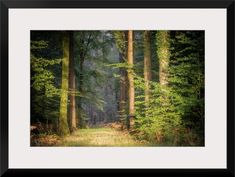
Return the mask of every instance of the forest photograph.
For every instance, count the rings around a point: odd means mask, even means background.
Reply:
[[[205,58],[205,32],[200,30],[112,30],[42,31],[31,30],[30,35],[30,136],[30,146],[35,147],[148,147],[205,146],[205,141]]]

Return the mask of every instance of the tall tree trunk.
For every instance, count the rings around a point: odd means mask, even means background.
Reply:
[[[59,129],[59,134],[63,136],[69,134],[69,130],[67,118],[67,111],[68,93],[68,86],[69,68],[69,34],[68,32],[64,32],[63,35],[63,51],[62,70],[62,74],[61,91],[60,110]]]
[[[70,36],[69,57],[69,81],[70,99],[70,117],[69,115],[70,131],[72,132],[76,130],[76,101],[75,97],[76,85],[75,81],[74,62],[74,47],[73,32],[70,32]]]
[[[133,121],[134,115],[134,104],[135,100],[134,96],[135,94],[134,89],[134,85],[133,68],[133,32],[134,31],[130,30],[128,32],[128,48],[127,61],[129,66],[128,71],[129,90],[129,115],[127,119],[127,128],[129,129]]]
[[[144,72],[145,88],[145,102],[147,106],[149,103],[150,91],[150,87],[149,82],[151,79],[151,55],[150,38],[150,31],[145,31],[144,34]]]
[[[86,32],[80,32],[81,37],[79,43],[79,50],[80,54],[79,59],[79,69],[78,86],[78,90],[81,96],[78,99],[78,104],[77,102],[78,107],[78,111],[80,114],[81,115],[82,109],[82,96],[84,95],[83,90],[84,77],[83,72],[83,67],[85,59],[89,50],[89,44],[91,43],[92,37],[92,33],[90,32],[87,40],[86,37]],[[87,122],[84,121],[82,117],[83,116],[79,116],[79,121],[78,119],[79,126],[83,127]]]
[[[169,31],[158,31],[157,34],[157,53],[159,61],[159,81],[161,85],[167,85],[168,83],[168,69],[169,65],[170,51],[170,36]]]
[[[118,98],[117,98],[119,101],[118,107],[119,119],[122,123],[122,127],[123,129],[126,125],[126,113],[127,95],[128,90],[127,89],[127,81],[128,83],[127,77],[127,73],[126,68],[121,67],[119,70],[120,74],[119,87],[117,93],[118,91]],[[112,34],[114,34],[116,45],[119,52],[119,62],[125,64],[127,60],[127,45],[128,31],[116,31]]]
[[[81,113],[82,111],[82,101],[81,96],[83,96],[83,65],[85,58],[84,60],[84,55],[82,49],[80,52],[79,64],[79,68],[78,87],[79,94],[81,95],[78,99],[78,112]],[[78,121],[79,125],[79,126],[83,127],[84,125],[84,121],[83,121],[81,116],[80,116]]]
[[[165,88],[168,84],[169,65],[170,53],[170,36],[168,31],[160,31],[158,32],[157,33],[157,53],[159,61],[159,81],[161,86],[163,86],[162,89],[166,89]],[[160,97],[160,103],[162,107],[169,107],[170,104],[168,95],[163,93]]]
[[[120,119],[123,123],[124,122],[126,114],[126,100],[127,84],[126,86],[127,78],[126,69],[124,68],[120,68],[120,88],[119,105],[119,113]],[[125,62],[124,55],[120,53],[119,54],[119,59],[120,63],[121,63]]]

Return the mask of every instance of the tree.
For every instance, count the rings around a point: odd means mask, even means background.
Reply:
[[[180,99],[180,104],[174,103],[176,108],[182,112],[182,116],[181,117],[188,136],[194,137],[194,141],[190,142],[192,144],[204,144],[204,119],[205,121],[204,112],[205,106],[204,99],[204,61],[205,57],[204,52],[204,31],[175,31],[171,32],[172,44],[170,64],[169,71],[169,84],[174,91],[175,95],[176,93]],[[184,137],[184,142],[186,139]]]
[[[85,95],[84,86],[84,63],[89,51],[89,46],[91,42],[92,36],[92,32],[87,32],[83,31],[77,33],[78,40],[77,43],[79,56],[78,59],[78,91],[80,95],[79,94],[77,105],[79,114],[79,118],[78,122],[80,127],[83,127],[85,124],[82,111],[82,97],[86,96]]]
[[[101,122],[97,119],[106,119],[106,116],[101,115],[106,111],[110,105],[105,105],[104,98],[104,89],[108,88],[107,83],[104,87],[103,83],[107,81],[103,78],[108,77],[105,65],[108,61],[106,57],[107,57],[107,46],[110,46],[110,39],[111,35],[106,31],[79,31],[74,34],[76,45],[75,52],[76,58],[75,62],[77,62],[76,67],[76,71],[78,87],[78,97],[77,101],[79,122],[78,127],[85,127],[94,124],[91,122]]]
[[[68,94],[68,88],[69,70],[69,48],[69,44],[70,42],[69,37],[69,33],[67,32],[63,32],[63,52],[62,69],[62,73],[61,92],[60,109],[59,128],[59,134],[63,136],[68,134],[69,132],[69,130],[67,118],[67,112]]]
[[[134,31],[130,30],[128,32],[128,51],[127,58],[128,68],[127,73],[128,71],[129,90],[129,115],[127,119],[127,127],[129,130],[131,122],[133,121],[134,113],[134,106],[135,100],[134,95],[135,97],[134,84],[133,67],[133,32]]]
[[[119,103],[118,107],[119,117],[121,122],[124,122],[126,115],[126,110],[127,92],[127,74],[126,70],[127,54],[127,43],[126,45],[127,37],[127,31],[116,31],[112,34],[114,34],[115,42],[119,52],[119,61],[121,66],[119,70],[120,74],[119,85]],[[124,65],[126,66],[123,66]]]
[[[150,31],[144,31],[144,72],[145,88],[145,99],[146,105],[148,104],[149,100],[150,92],[150,88],[149,81],[151,81],[151,55],[150,38]]]
[[[160,144],[164,142],[170,141],[174,143],[174,135],[179,126],[181,122],[177,111],[173,105],[172,107],[172,102],[176,102],[177,100],[175,95],[170,95],[171,90],[167,84],[168,80],[168,71],[170,50],[169,35],[167,39],[165,31],[161,31],[156,33],[156,49],[157,57],[159,64],[159,69],[160,81],[156,81],[152,80],[151,83],[147,78],[147,71],[152,67],[148,67],[147,59],[151,60],[150,59],[151,51],[149,42],[150,42],[149,32],[144,32],[144,76],[143,80],[140,76],[135,77],[136,82],[135,86],[139,89],[142,89],[144,92],[144,97],[137,95],[136,108],[136,122],[139,124],[136,127],[137,131],[143,132],[145,138],[146,138],[150,141],[156,142]],[[151,97],[149,97],[148,90],[151,84]],[[152,104],[146,104],[146,102],[150,103]],[[147,99],[145,98],[147,94]],[[171,97],[171,99],[168,98]]]
[[[74,34],[71,30],[71,32],[69,32],[69,38],[70,36],[69,43],[69,82],[70,100],[70,116],[69,114],[70,131],[72,132],[76,130],[76,101],[75,97],[76,89],[76,85],[74,67]]]
[[[170,38],[169,31],[158,31],[157,34],[157,53],[159,61],[159,80],[161,85],[167,85],[168,83],[168,71],[170,55]]]

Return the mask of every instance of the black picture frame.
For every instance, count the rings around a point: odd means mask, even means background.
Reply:
[[[0,164],[1,176],[33,176],[37,175],[64,176],[93,175],[120,175],[127,174],[125,175],[138,174],[144,176],[214,176],[212,177],[221,176],[231,177],[234,176],[234,107],[234,82],[235,76],[234,70],[235,66],[234,59],[234,13],[235,5],[234,0],[159,0],[83,0],[33,0],[29,1],[25,0],[12,0],[14,1],[1,0],[0,3],[1,25],[1,30],[0,34],[1,38],[1,56],[0,60],[1,64],[1,99],[1,147],[1,160]],[[8,162],[8,119],[9,112],[8,111],[8,88],[9,90],[8,82],[8,12],[9,8],[226,8],[227,10],[227,169],[9,169]]]

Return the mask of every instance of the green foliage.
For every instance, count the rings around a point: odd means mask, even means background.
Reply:
[[[122,56],[126,56],[127,42],[126,38],[126,34],[125,31],[114,31],[113,33],[115,40],[116,46],[120,53],[124,55]]]
[[[36,58],[32,53],[31,55],[31,71],[35,74],[31,77],[32,81],[31,80],[32,85],[33,89],[34,89],[39,92],[41,91],[45,91],[45,96],[48,97],[52,97],[60,94],[59,89],[54,86],[54,81],[55,77],[53,72],[49,70],[49,67],[58,64],[60,64],[62,60],[60,59],[56,59],[50,60],[42,58]]]
[[[194,31],[182,32],[178,31],[173,34],[172,39],[172,47],[171,51],[172,55],[170,65],[170,80],[171,86],[175,91],[178,94],[182,97],[183,101],[182,106],[184,110],[184,113],[182,117],[185,127],[189,129],[195,133],[199,140],[202,145],[204,142],[204,87],[204,32],[200,31]]]
[[[117,68],[125,68],[125,69],[129,68],[129,66],[127,62],[120,62],[122,63],[117,63],[109,64],[105,65],[108,67]]]
[[[31,100],[32,106],[31,105],[32,113],[32,123],[41,122],[47,124],[52,123],[56,123],[59,116],[58,106],[59,104],[60,89],[56,85],[56,80],[55,76],[56,74],[54,68],[56,65],[60,65],[62,59],[54,59],[42,57],[38,57],[38,53],[45,51],[43,50],[48,50],[49,45],[47,41],[40,40],[38,41],[31,41],[31,53],[30,57],[31,67],[31,92],[32,102]]]
[[[159,144],[171,141],[170,138],[174,139],[178,137],[174,131],[180,129],[182,125],[182,121],[181,118],[182,114],[182,110],[178,109],[172,104],[178,104],[182,101],[180,97],[171,89],[167,87],[161,85],[157,82],[150,82],[151,90],[151,96],[147,107],[144,98],[144,94],[137,96],[136,97],[135,105],[136,111],[135,129],[138,131],[143,133],[142,138],[146,139],[152,142],[155,142]],[[144,81],[142,77],[135,76],[135,86],[137,90],[144,90],[145,88]]]
[[[31,41],[31,50],[40,49],[44,49],[48,47],[48,42],[43,40],[39,40],[41,41]]]
[[[168,85],[162,85],[157,81],[151,81],[150,83],[151,91],[149,103],[146,107],[144,100],[144,90],[145,88],[143,76],[135,74],[135,83],[136,97],[135,106],[136,110],[135,131],[139,132],[138,137],[142,139],[146,139],[157,144],[168,145],[204,145],[204,73],[204,44],[203,40],[204,34],[200,32],[171,32],[171,41],[170,56],[168,72],[169,72],[168,79]],[[155,41],[158,43],[163,41]]]

